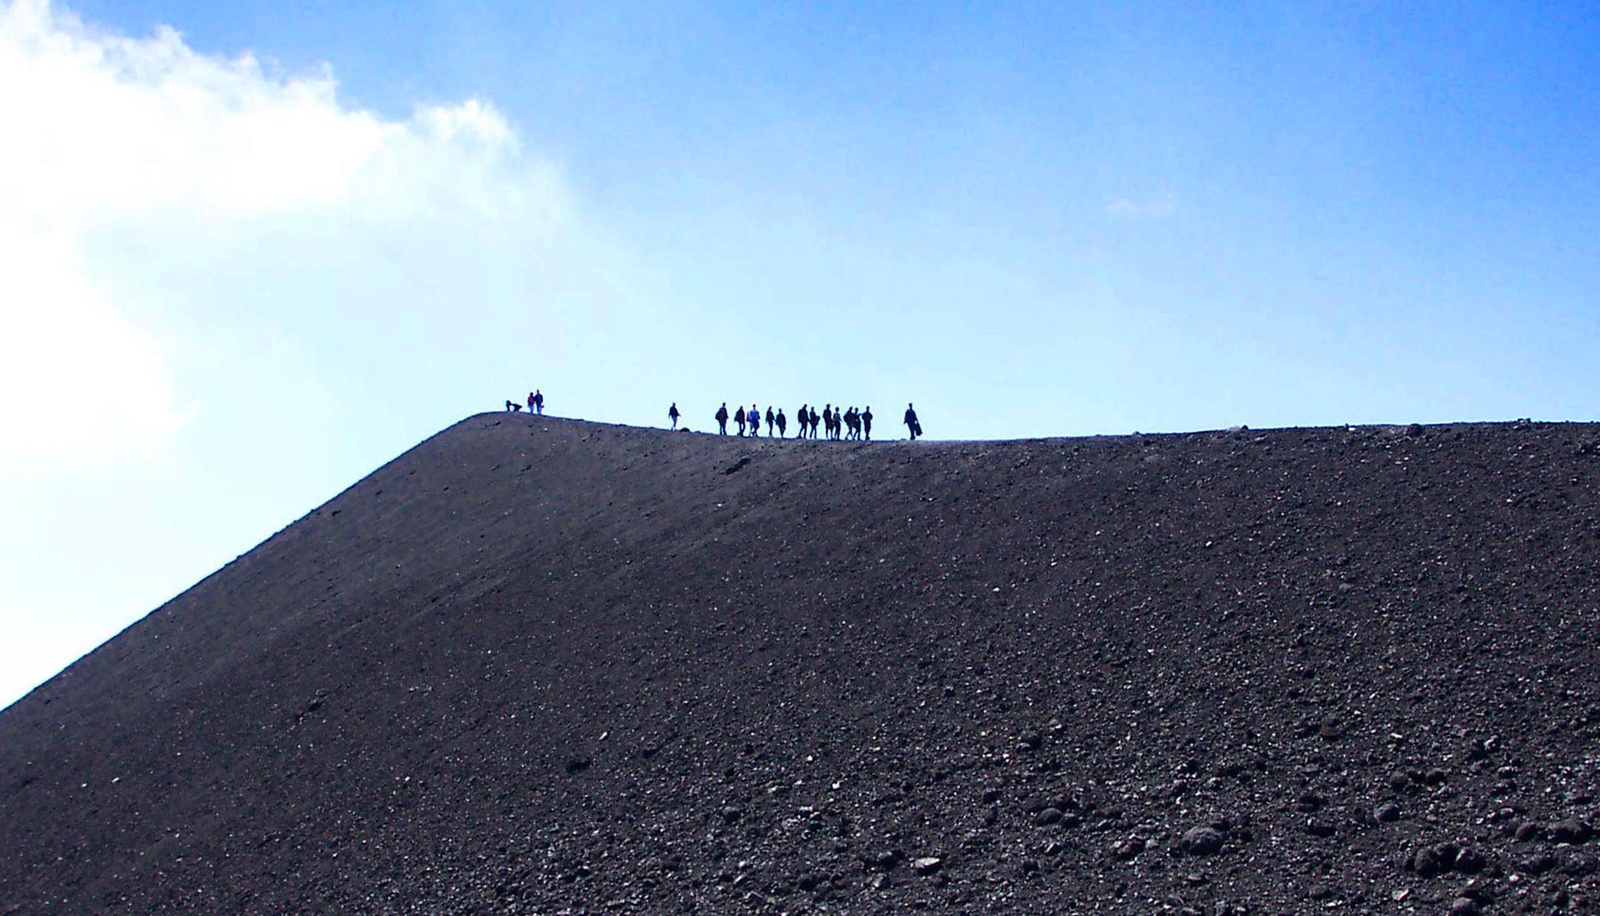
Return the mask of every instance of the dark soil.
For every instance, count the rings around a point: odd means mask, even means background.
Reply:
[[[1084,913],[1539,913],[1600,907],[1600,683],[1597,679],[1600,427],[1535,424],[1254,431],[985,443],[853,443],[753,441],[497,414],[472,417],[418,446],[157,611],[0,715],[0,913]]]

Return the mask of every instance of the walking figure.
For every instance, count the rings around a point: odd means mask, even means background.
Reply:
[[[743,408],[735,408],[734,414],[738,427],[738,436],[744,437],[747,423],[747,417]]]
[[[748,412],[748,420],[751,436],[755,437],[759,435],[759,428],[761,420],[761,416],[755,404],[752,405]]]
[[[922,429],[916,413],[912,404],[908,402],[908,407],[904,415],[903,422],[908,428],[911,440],[914,441],[922,434]]]
[[[803,404],[801,408],[795,413],[797,424],[797,439],[801,439],[806,438],[806,432],[809,420],[809,410],[808,406]]]
[[[530,410],[536,411],[538,415],[542,416],[544,401],[544,397],[541,392],[537,389],[529,397],[529,402]]]
[[[668,413],[672,429],[676,430],[681,415],[674,401],[670,407]]]
[[[787,422],[783,409],[779,408],[776,415],[775,419],[778,431],[778,438],[785,438]]]
[[[767,433],[769,438],[774,435],[775,425],[775,416],[773,408],[769,405],[765,413],[765,420],[767,428]]]
[[[853,405],[845,413],[843,418],[848,432],[846,438],[853,441],[859,439],[859,415],[856,409]]]
[[[714,416],[719,426],[719,435],[727,435],[727,422],[729,417],[726,402],[723,402]]]
[[[871,413],[870,406],[867,406],[860,416],[860,420],[862,424],[866,441],[870,441],[870,437],[872,425],[873,414]]]
[[[833,436],[836,441],[841,439],[842,427],[841,411],[836,405],[833,410],[832,420]]]
[[[825,404],[822,417],[824,428],[824,440],[828,441],[833,439],[833,417],[831,404]]]
[[[809,422],[810,432],[810,438],[814,440],[817,436],[818,427],[820,420],[820,416],[813,406],[810,410]]]

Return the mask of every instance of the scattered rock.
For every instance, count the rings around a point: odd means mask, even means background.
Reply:
[[[1197,826],[1186,831],[1180,840],[1179,847],[1185,853],[1196,856],[1206,856],[1213,855],[1221,851],[1226,837],[1222,832],[1210,826]]]
[[[1578,845],[1586,842],[1593,836],[1593,831],[1587,824],[1574,818],[1567,818],[1550,825],[1545,831],[1552,842]]]
[[[921,857],[913,860],[911,864],[914,871],[920,875],[932,875],[940,870],[942,863],[941,857]]]
[[[1376,820],[1382,823],[1394,823],[1401,819],[1401,811],[1399,806],[1393,803],[1384,803],[1377,806],[1373,813]]]
[[[1057,824],[1061,822],[1063,818],[1063,813],[1059,808],[1051,807],[1047,807],[1037,813],[1034,818],[1034,824],[1037,826],[1049,826]]]
[[[1480,916],[1482,911],[1478,903],[1469,897],[1457,897],[1452,902],[1449,909],[1449,916]]]

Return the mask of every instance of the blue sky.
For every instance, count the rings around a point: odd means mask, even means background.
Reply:
[[[0,704],[415,442],[463,416],[542,387],[553,413],[635,424],[659,423],[672,399],[702,428],[719,402],[870,404],[889,420],[914,399],[932,438],[998,438],[1214,428],[1537,418],[1587,421],[1600,412],[1597,207],[1600,203],[1600,29],[1586,4],[1361,3],[847,4],[306,4],[0,1],[0,120],[13,127],[0,151],[0,268],[13,282],[0,307],[0,405],[11,418],[0,457]]]

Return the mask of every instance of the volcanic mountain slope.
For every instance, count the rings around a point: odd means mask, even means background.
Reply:
[[[1600,814],[1600,708],[1597,703],[1600,428],[1536,424],[1252,431],[984,443],[846,443],[746,440],[498,414],[471,417],[416,447],[139,622],[0,715],[0,913],[813,913],[1312,912],[1434,913],[1592,911],[1600,900],[1600,870],[1590,828]]]

